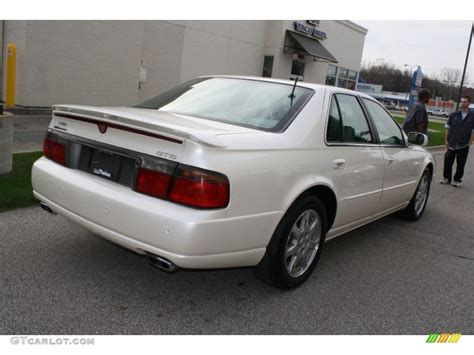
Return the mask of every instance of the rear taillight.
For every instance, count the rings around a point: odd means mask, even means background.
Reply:
[[[193,207],[207,209],[227,207],[229,200],[229,183],[227,177],[219,173],[188,166],[180,165],[162,160],[152,163],[148,162],[144,162],[138,172],[135,191],[151,196],[168,200],[177,203]]]
[[[226,207],[229,201],[229,183],[227,178],[221,174],[187,166],[179,166],[175,175],[172,187],[169,196],[169,200],[186,205],[201,208],[221,208]]]
[[[162,172],[156,171],[140,168],[138,172],[136,187],[136,191],[145,194],[155,197],[162,198],[162,199],[166,198],[169,186],[170,181],[172,176]]]
[[[43,146],[43,150],[44,156],[60,164],[65,166],[66,164],[66,149],[65,144],[53,141],[47,136],[44,140]]]

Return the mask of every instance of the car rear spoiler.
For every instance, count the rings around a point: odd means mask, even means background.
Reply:
[[[135,133],[142,134],[159,138],[178,143],[183,143],[182,140],[190,140],[202,145],[213,147],[223,148],[227,146],[212,132],[199,132],[188,130],[184,127],[158,122],[145,122],[130,115],[125,115],[121,112],[118,114],[114,114],[112,109],[96,107],[81,106],[71,105],[58,105],[52,107],[53,116],[84,121],[98,125],[102,123],[117,128]]]

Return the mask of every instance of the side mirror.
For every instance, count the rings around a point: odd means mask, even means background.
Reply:
[[[425,147],[428,145],[428,136],[424,134],[416,132],[410,132],[408,135],[408,143]]]

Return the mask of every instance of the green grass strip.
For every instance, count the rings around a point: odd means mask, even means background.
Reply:
[[[429,130],[434,130],[428,132],[428,139],[429,137],[428,145],[429,147],[434,146],[441,146],[445,144],[445,139],[444,141],[445,133],[444,123],[438,122],[434,122],[429,120],[428,127]],[[405,117],[403,116],[398,115],[394,115],[395,120],[401,125],[403,124]]]
[[[11,173],[6,175],[0,175],[0,212],[18,208],[26,207],[37,203],[37,200],[33,197],[31,181],[31,170],[34,162],[44,154],[41,152],[33,152],[29,153],[19,153],[13,154],[13,169]]]

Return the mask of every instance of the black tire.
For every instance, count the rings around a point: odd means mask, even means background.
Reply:
[[[271,239],[264,256],[260,263],[254,269],[254,274],[260,280],[281,289],[292,289],[298,287],[310,276],[316,265],[321,254],[327,230],[327,216],[325,207],[316,196],[307,195],[300,198],[292,204],[278,225]],[[302,274],[298,275],[291,275],[287,268],[287,263],[288,259],[285,255],[290,237],[291,232],[298,222],[302,223],[300,219],[304,215],[309,218],[314,217],[319,219],[320,225],[315,235],[320,236],[318,245],[311,248],[307,243],[305,247],[295,243],[295,248],[298,247],[304,251],[300,260],[304,262],[304,258],[308,258],[306,265],[301,267]],[[296,240],[293,236],[291,242]]]
[[[419,220],[422,216],[426,207],[427,202],[429,197],[430,188],[432,177],[430,170],[426,168],[418,184],[414,194],[409,204],[402,212],[403,216],[410,221],[414,221]],[[426,198],[425,198],[422,206],[417,206],[417,196],[419,191],[422,186],[424,179],[428,179],[424,181],[427,183],[426,190]]]

